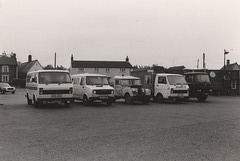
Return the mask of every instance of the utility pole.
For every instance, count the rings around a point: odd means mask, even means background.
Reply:
[[[229,52],[226,51],[226,49],[224,49],[224,69],[225,71],[226,58],[226,56]]]
[[[197,59],[197,69],[199,69],[199,59]]]
[[[203,69],[207,68],[206,67],[205,58],[205,53],[203,53]]]
[[[56,69],[56,53],[55,51],[54,60],[54,69]]]

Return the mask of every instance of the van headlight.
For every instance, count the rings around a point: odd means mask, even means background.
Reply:
[[[171,94],[173,94],[173,88],[171,88],[170,91]]]
[[[42,95],[43,93],[43,88],[39,88],[39,95]]]
[[[95,94],[96,94],[96,90],[93,90],[92,93]]]
[[[111,90],[111,94],[114,94],[114,90]]]
[[[72,94],[73,92],[73,88],[70,88],[69,90],[69,94]]]

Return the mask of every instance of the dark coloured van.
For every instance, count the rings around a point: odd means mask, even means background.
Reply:
[[[200,102],[204,102],[208,97],[211,92],[212,92],[212,88],[213,88],[210,81],[208,73],[202,72],[187,72],[189,73],[185,73],[184,72],[185,78],[189,86],[189,97],[192,98],[197,98]]]

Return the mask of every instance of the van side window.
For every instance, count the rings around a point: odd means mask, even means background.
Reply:
[[[120,80],[115,80],[115,85],[120,85]]]
[[[166,84],[166,77],[158,77],[158,83],[161,84]]]
[[[80,83],[80,85],[85,85],[85,78],[81,78]]]
[[[31,79],[31,82],[33,82],[37,83],[37,78],[36,74],[34,74]]]
[[[28,84],[30,82],[31,78],[31,76],[27,76],[26,81]]]
[[[187,75],[186,77],[186,81],[189,82],[193,82],[193,78],[195,78],[191,75]]]

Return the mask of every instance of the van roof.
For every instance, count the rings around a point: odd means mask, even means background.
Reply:
[[[199,74],[204,75],[208,75],[208,73],[204,72],[186,72],[188,73],[184,73],[184,75],[198,75]]]
[[[92,76],[104,77],[108,77],[106,75],[98,74],[86,73],[82,73],[84,74],[75,74],[71,76],[74,77],[79,77]]]
[[[46,72],[62,72],[69,73],[69,71],[67,70],[36,70],[38,71],[33,71],[26,73],[29,74],[37,73]]]
[[[180,74],[175,74],[167,73],[159,73],[155,75],[160,76],[184,76]]]
[[[132,76],[115,76],[114,79],[140,79],[140,78]]]

